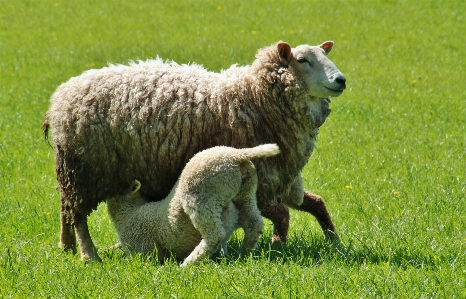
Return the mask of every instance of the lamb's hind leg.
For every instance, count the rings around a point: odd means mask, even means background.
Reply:
[[[200,242],[182,264],[182,266],[186,266],[189,264],[198,262],[213,255],[217,250],[227,235],[221,217],[223,206],[221,205],[222,200],[213,198],[209,198],[209,204],[207,208],[204,203],[200,204],[198,199],[188,200],[185,203],[183,207],[186,214],[188,214],[194,227],[200,234],[202,238],[201,242]],[[186,204],[188,202],[192,203],[190,205]]]
[[[244,239],[242,244],[238,252],[243,255],[253,249],[257,248],[257,243],[262,232],[264,224],[261,214],[257,206],[256,201],[254,197],[254,200],[244,201],[246,202],[236,203],[239,210],[239,215],[238,224],[244,231]]]
[[[239,211],[238,225],[244,229],[244,237],[243,242],[238,252],[243,255],[249,251],[257,247],[257,243],[262,232],[264,224],[257,202],[257,184],[258,180],[256,170],[251,160],[240,164],[242,186],[239,192],[233,200]]]
[[[217,250],[226,236],[226,233],[221,224],[217,221],[213,220],[209,227],[202,227],[198,228],[199,232],[201,233],[202,239],[201,241],[195,248],[191,253],[183,262],[181,266],[185,267],[189,264],[194,264],[213,255]]]
[[[218,254],[221,256],[225,256],[228,251],[227,243],[231,236],[237,228],[238,226],[239,212],[237,208],[232,202],[228,202],[223,210],[221,218],[226,234],[224,239],[221,244],[221,247],[218,249],[216,254]]]
[[[96,261],[101,262],[101,260],[97,253],[97,249],[94,245],[90,235],[88,226],[87,221],[87,215],[73,214],[73,223],[74,227],[77,237],[80,248],[81,254],[81,259],[88,261]]]

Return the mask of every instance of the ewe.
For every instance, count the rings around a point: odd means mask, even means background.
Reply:
[[[274,156],[279,153],[278,147],[272,143],[251,148],[239,149],[221,146],[210,148],[195,155],[187,164],[169,195],[161,201],[150,202],[138,193],[141,185],[137,179],[128,194],[109,199],[107,203],[109,213],[117,231],[122,247],[128,254],[136,252],[151,253],[156,249],[160,263],[172,255],[179,260],[184,259],[183,266],[189,263],[195,263],[214,254],[221,244],[224,253],[226,253],[226,243],[233,231],[239,226],[244,229],[244,240],[239,252],[243,253],[255,247],[263,227],[263,221],[257,206],[256,198],[257,184],[257,174],[251,159]]]
[[[210,72],[198,65],[179,65],[174,62],[166,63],[160,59],[122,65],[114,65],[98,70],[89,70],[58,87],[51,99],[51,105],[45,116],[43,125],[45,136],[51,127],[56,159],[56,171],[61,199],[61,246],[76,253],[76,234],[80,246],[82,259],[100,260],[88,230],[87,217],[101,202],[126,192],[136,178],[141,184],[140,194],[152,201],[160,200],[167,196],[189,159],[202,150],[220,145],[238,148],[253,147],[260,144],[277,143],[282,154],[269,159],[255,161],[258,177],[257,201],[262,215],[272,220],[274,227],[273,241],[286,242],[289,219],[287,206],[314,214],[326,235],[335,235],[335,227],[321,198],[304,190],[300,172],[307,162],[314,148],[319,129],[330,112],[328,97],[340,96],[345,88],[345,77],[326,56],[333,47],[333,42],[326,42],[318,46],[301,45],[293,49],[286,43],[280,42],[258,51],[255,61],[251,65],[240,67],[234,66],[220,73]]]

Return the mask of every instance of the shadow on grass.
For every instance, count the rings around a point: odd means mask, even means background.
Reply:
[[[401,245],[396,248],[390,248],[386,246],[378,245],[369,245],[356,237],[344,238],[344,241],[326,239],[321,235],[312,235],[310,238],[308,234],[304,235],[294,235],[290,236],[287,244],[272,244],[269,239],[263,238],[260,239],[258,248],[248,256],[244,257],[240,256],[238,252],[241,244],[242,238],[234,236],[229,240],[228,247],[228,252],[226,256],[212,258],[211,262],[230,265],[238,263],[250,258],[258,260],[266,260],[272,263],[290,263],[302,266],[318,266],[330,262],[348,265],[386,264],[404,269],[411,267],[436,269],[441,264],[447,261],[451,263],[455,260],[455,257],[442,256],[444,257],[426,255]],[[105,250],[102,250],[98,253],[106,260],[120,260],[127,257],[120,248],[110,248]],[[155,254],[147,256],[139,255],[130,257],[146,261],[154,265],[160,265]],[[169,263],[181,263],[170,257],[164,264]]]
[[[401,268],[427,268],[434,269],[445,262],[451,263],[456,257],[442,257],[423,254],[401,245],[397,248],[390,248],[380,245],[369,245],[353,236],[353,237],[345,241],[325,239],[322,235],[314,235],[309,239],[309,235],[303,236],[295,235],[289,237],[287,244],[273,244],[268,240],[262,238],[259,243],[259,248],[252,254],[253,258],[264,259],[276,263],[291,263],[303,266],[318,266],[330,262],[349,265],[387,264]],[[229,252],[225,258],[227,263],[236,262],[241,258],[237,252],[242,241],[237,239],[229,242]]]

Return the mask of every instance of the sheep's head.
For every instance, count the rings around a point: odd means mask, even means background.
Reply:
[[[292,49],[288,43],[283,42],[277,43],[277,49],[281,62],[286,65],[294,74],[297,80],[300,80],[305,86],[309,95],[313,97],[320,98],[336,97],[342,94],[346,86],[346,78],[338,69],[326,56],[331,50],[334,44],[332,41],[327,41],[318,46],[301,45]]]

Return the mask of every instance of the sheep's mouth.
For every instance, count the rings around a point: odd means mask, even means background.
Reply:
[[[339,89],[335,89],[327,87],[325,87],[326,89],[334,93],[338,93],[339,94],[343,93],[344,89],[345,88]]]

